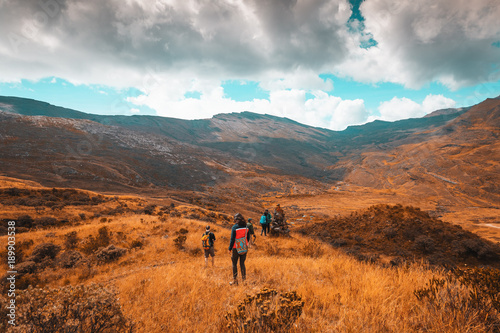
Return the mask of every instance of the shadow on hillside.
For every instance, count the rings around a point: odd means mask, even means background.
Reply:
[[[362,261],[377,262],[382,262],[381,258],[386,258],[390,265],[396,266],[406,261],[425,260],[430,264],[451,267],[462,265],[478,266],[485,265],[499,267],[500,249],[498,245],[486,240],[471,232],[464,230],[460,226],[445,222],[432,217],[427,213],[411,206],[402,206],[376,205],[363,210],[322,222],[298,228],[299,233],[316,238],[342,250]]]

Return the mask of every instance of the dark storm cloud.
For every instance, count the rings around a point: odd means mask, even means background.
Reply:
[[[408,0],[395,1],[387,0],[367,0],[362,3],[361,10],[364,17],[366,29],[378,43],[371,54],[367,52],[366,57],[375,60],[373,67],[380,66],[379,71],[387,74],[398,82],[411,86],[419,86],[431,81],[439,80],[453,88],[499,79],[500,61],[500,49],[492,44],[500,39],[500,2],[493,0],[458,1],[452,0],[424,0],[420,1]],[[381,74],[374,77],[384,76]]]
[[[357,80],[374,82],[387,81],[414,87],[438,80],[453,88],[498,79],[500,48],[496,46],[500,39],[500,6],[497,0],[456,1],[364,0],[359,8],[364,18],[361,31],[352,28],[356,20],[349,21],[352,13],[349,3],[345,0],[118,0],[103,1],[99,0],[0,0],[0,61],[3,81],[18,80],[22,78],[38,79],[45,76],[57,76],[79,83],[98,83],[117,86],[136,86],[148,78],[146,73],[152,72],[163,77],[186,74],[218,80],[251,78],[258,81],[271,78],[279,78],[296,71],[333,72],[352,77]],[[371,48],[363,49],[363,36],[368,36],[376,41]]]
[[[5,64],[14,64],[20,59],[29,62],[41,62],[47,68],[56,68],[63,73],[67,70],[78,72],[74,67],[83,68],[94,65],[98,67],[119,66],[130,69],[154,66],[158,71],[188,68],[210,75],[214,71],[234,76],[247,75],[269,70],[289,70],[297,67],[308,68],[319,68],[330,62],[341,61],[346,54],[344,26],[350,14],[350,7],[341,0],[335,1],[238,1],[105,1],[91,0],[83,1],[30,0],[26,1],[0,1],[0,24],[4,33],[0,47],[0,56]],[[35,76],[44,72],[43,66],[35,73],[23,73],[28,76]]]

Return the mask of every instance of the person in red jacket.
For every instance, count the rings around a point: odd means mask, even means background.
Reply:
[[[231,230],[231,237],[229,247],[229,253],[231,254],[233,275],[233,281],[231,284],[237,285],[238,283],[237,277],[238,275],[237,265],[239,260],[241,274],[243,282],[246,278],[246,271],[245,262],[247,254],[248,248],[248,243],[250,239],[250,234],[248,230],[246,221],[243,216],[238,212],[234,217],[235,224],[233,226]]]

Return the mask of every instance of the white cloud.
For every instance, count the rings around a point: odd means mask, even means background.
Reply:
[[[422,108],[424,113],[427,114],[437,110],[449,108],[453,108],[456,106],[456,102],[454,100],[447,98],[442,95],[427,95],[422,104]]]
[[[335,110],[330,121],[330,129],[337,130],[343,130],[349,125],[353,125],[362,124],[367,122],[368,113],[365,108],[364,101],[360,99],[354,100],[347,100],[341,101],[337,108]]]
[[[421,105],[407,98],[400,98],[394,97],[392,100],[384,102],[379,106],[380,116],[382,120],[393,121],[403,119],[420,117],[424,115]]]
[[[169,117],[181,117],[185,119],[192,119],[209,118],[218,113],[224,113],[248,111],[264,114],[269,114],[282,117],[286,117],[311,126],[324,127],[335,130],[342,130],[352,124],[360,124],[366,122],[368,115],[362,100],[343,100],[339,97],[331,96],[321,91],[314,91],[314,98],[307,99],[305,90],[292,89],[274,91],[270,93],[270,99],[256,99],[252,101],[238,102],[224,97],[223,88],[213,83],[211,89],[205,88],[199,99],[169,98],[169,94],[164,92],[169,88],[161,86],[148,94],[144,94],[137,97],[129,97],[128,101],[136,105],[145,105],[156,110],[158,115]],[[206,82],[206,87],[211,86]]]
[[[441,95],[428,95],[421,104],[419,104],[407,98],[399,98],[395,97],[389,101],[383,102],[379,107],[380,117],[371,118],[371,120],[378,119],[389,121],[394,121],[403,119],[424,117],[427,114],[440,109],[451,108],[455,107],[455,101],[452,100]]]

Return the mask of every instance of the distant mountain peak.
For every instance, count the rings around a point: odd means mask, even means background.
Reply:
[[[231,119],[240,119],[253,120],[251,121],[258,120],[263,120],[283,122],[299,125],[299,126],[310,127],[308,126],[288,118],[282,117],[266,114],[257,113],[249,111],[243,111],[241,112],[221,113],[213,116],[212,119],[222,119],[226,120]]]
[[[460,114],[465,112],[470,108],[445,108],[447,109],[442,109],[434,111],[424,116],[424,118],[428,118],[437,116],[448,115],[456,114],[460,113]]]

